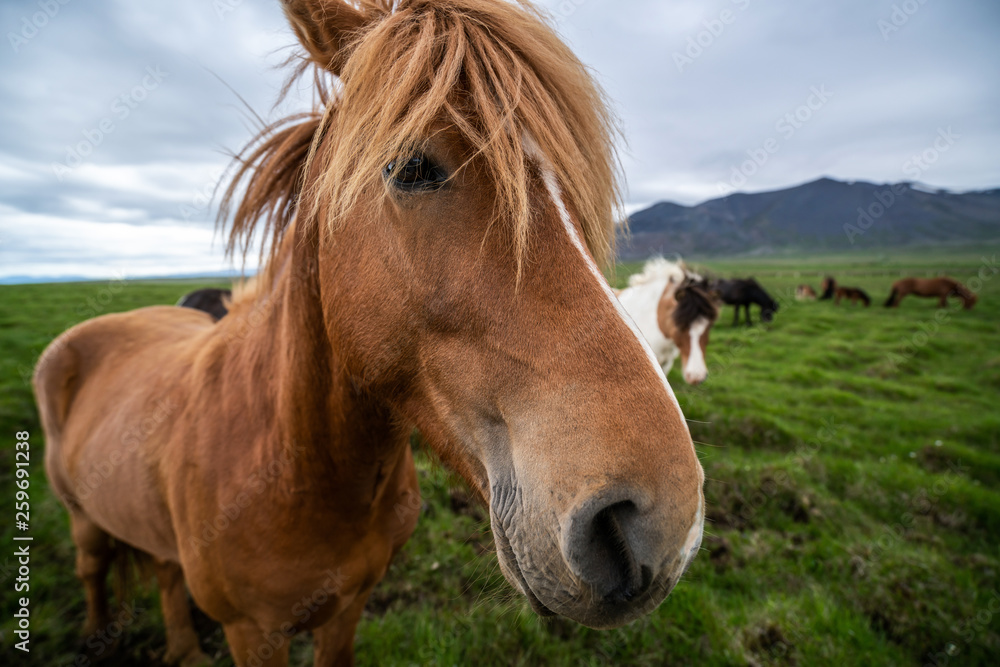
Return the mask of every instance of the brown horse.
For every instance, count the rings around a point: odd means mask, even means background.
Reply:
[[[796,290],[795,297],[797,301],[816,300],[817,298],[817,294],[811,286],[807,284],[800,284]]]
[[[849,299],[852,305],[857,304],[860,300],[866,308],[870,306],[871,301],[869,296],[862,289],[855,287],[844,287],[838,286],[835,290],[835,305],[839,305],[842,299]]]
[[[938,297],[940,309],[947,307],[947,297],[957,297],[962,300],[964,309],[971,309],[977,301],[977,296],[958,281],[948,277],[940,277],[927,279],[908,277],[897,281],[893,284],[891,292],[885,304],[886,307],[898,307],[904,297],[911,294],[922,297]]]
[[[167,628],[167,661],[203,662],[189,614],[184,583],[201,609],[222,623],[236,665],[286,665],[291,635],[312,631],[316,665],[351,664],[354,634],[367,598],[415,527],[421,499],[407,437],[414,425],[488,506],[502,572],[540,614],[559,614],[595,628],[616,627],[651,611],[667,596],[698,551],[703,527],[703,474],[685,420],[652,352],[611,292],[599,268],[612,252],[617,194],[611,120],[587,71],[530,5],[499,0],[285,0],[285,11],[310,59],[343,81],[335,100],[323,97],[325,108],[270,129],[244,155],[225,203],[247,188],[235,211],[230,243],[245,248],[259,224],[271,233],[272,250],[258,279],[235,295],[230,314],[219,322],[191,308],[156,307],[86,320],[51,344],[36,368],[34,384],[46,436],[46,469],[53,488],[68,509],[87,601],[88,632],[108,622],[105,577],[117,552],[134,550],[153,560]]]

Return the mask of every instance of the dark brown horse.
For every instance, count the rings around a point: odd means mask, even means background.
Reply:
[[[191,308],[209,313],[216,320],[222,319],[228,312],[228,305],[233,297],[230,289],[204,288],[188,293],[178,301],[177,306]]]
[[[870,306],[871,300],[867,293],[861,289],[856,287],[842,287],[838,286],[835,290],[835,305],[839,305],[842,299],[848,299],[853,306],[860,301],[866,308]]]
[[[949,277],[940,277],[927,279],[908,277],[897,281],[893,284],[891,292],[885,304],[886,307],[898,307],[904,297],[911,294],[916,296],[940,299],[938,303],[940,308],[946,308],[948,297],[956,297],[962,300],[964,309],[971,309],[977,301],[977,296],[961,283]]]
[[[821,295],[818,300],[829,300],[834,297],[837,284],[836,280],[830,276],[826,276],[822,282],[821,289]]]
[[[497,0],[285,0],[284,9],[311,61],[343,81],[335,98],[320,96],[324,107],[268,129],[242,157],[225,201],[235,203],[231,245],[243,247],[259,224],[270,231],[272,251],[256,280],[235,294],[229,315],[217,323],[189,308],[155,307],[88,320],[58,337],[40,359],[33,381],[46,437],[46,470],[53,489],[69,512],[79,575],[86,591],[88,632],[109,622],[105,577],[117,553],[136,551],[155,564],[167,631],[167,662],[204,663],[189,614],[185,583],[198,606],[222,624],[236,665],[286,665],[291,635],[309,630],[315,639],[315,666],[351,664],[354,635],[365,601],[417,524],[420,491],[407,437],[414,425],[488,506],[501,571],[540,614],[559,614],[595,628],[617,627],[651,611],[667,596],[698,551],[703,527],[703,474],[683,415],[654,355],[607,285],[599,269],[612,253],[617,195],[612,125],[589,73],[528,3]]]

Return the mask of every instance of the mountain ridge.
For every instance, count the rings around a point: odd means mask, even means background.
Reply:
[[[629,216],[630,235],[619,232],[619,259],[643,259],[654,254],[711,255],[765,254],[781,250],[834,251],[856,248],[887,248],[1000,239],[1000,188],[956,193],[911,182],[880,184],[863,181],[842,181],[824,177],[800,185],[759,193],[734,193],[689,207],[664,200]]]

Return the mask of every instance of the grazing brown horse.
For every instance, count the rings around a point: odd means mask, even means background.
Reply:
[[[795,295],[796,300],[800,301],[813,300],[817,300],[817,294],[811,286],[807,284],[802,284],[797,287]]]
[[[697,385],[704,381],[708,374],[706,355],[710,331],[719,316],[718,295],[712,292],[706,280],[688,270],[683,262],[675,263],[662,258],[656,258],[647,262],[642,272],[631,276],[628,288],[617,292],[618,298],[649,343],[664,372],[668,373],[676,358],[680,355],[682,375],[688,384]]]
[[[652,352],[611,292],[599,268],[612,252],[617,195],[611,125],[600,92],[585,69],[530,5],[499,0],[285,0],[285,11],[311,60],[341,78],[342,88],[323,108],[266,131],[243,157],[225,203],[245,184],[246,195],[235,208],[230,244],[245,246],[259,224],[272,234],[271,252],[256,281],[236,294],[229,315],[218,322],[191,308],[156,307],[91,319],[62,334],[42,356],[33,379],[46,437],[46,469],[53,488],[69,511],[80,577],[86,590],[89,632],[108,622],[105,577],[117,552],[139,551],[155,564],[167,630],[167,662],[204,662],[189,615],[184,583],[200,608],[222,623],[236,665],[286,665],[291,635],[312,631],[316,665],[352,664],[354,632],[369,594],[415,527],[421,499],[407,437],[414,425],[488,506],[501,570],[539,614],[559,614],[594,628],[617,627],[653,610],[673,588],[697,552],[703,530],[703,474],[685,420]]]
[[[977,301],[977,296],[958,281],[948,277],[940,277],[927,279],[908,277],[897,281],[893,284],[891,292],[885,304],[886,307],[898,307],[904,297],[911,294],[922,297],[938,297],[940,309],[947,307],[947,297],[956,297],[962,300],[964,309],[971,309]]]
[[[857,304],[860,300],[866,308],[870,306],[871,301],[869,296],[862,289],[854,287],[842,287],[838,286],[835,290],[835,305],[839,305],[842,299],[849,299],[852,305]]]
[[[230,289],[204,288],[187,293],[178,301],[177,306],[191,308],[209,313],[216,320],[222,319],[228,312],[228,305],[233,297]]]

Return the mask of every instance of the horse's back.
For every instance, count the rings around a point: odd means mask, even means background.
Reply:
[[[54,399],[52,392],[72,376],[72,385],[77,389],[104,366],[109,357],[114,357],[117,367],[130,358],[155,357],[160,364],[165,361],[158,357],[172,348],[182,349],[214,324],[211,316],[201,311],[165,306],[153,306],[123,313],[107,314],[78,324],[57,337],[43,352],[35,369],[34,382],[39,398]],[[72,397],[64,395],[63,400],[70,401]],[[63,394],[71,388],[65,385]]]
[[[724,303],[730,305],[734,305],[741,304],[742,292],[742,281],[739,279],[732,279],[728,280],[718,280],[712,285],[719,293]]]
[[[908,277],[897,281],[892,285],[893,289],[899,290],[905,294],[914,294],[918,296],[933,297],[941,296],[955,290],[959,282],[947,277],[924,278]]]
[[[120,510],[124,498],[137,507],[150,506],[136,500],[158,492],[155,486],[156,450],[169,419],[182,407],[176,389],[201,344],[200,335],[213,327],[214,319],[200,311],[164,306],[102,316],[79,324],[59,336],[42,354],[32,379],[46,437],[46,469],[51,483],[66,506],[80,509],[114,535],[118,532],[100,520],[101,515],[136,520]],[[152,537],[150,551],[170,551],[171,536],[160,535]]]

